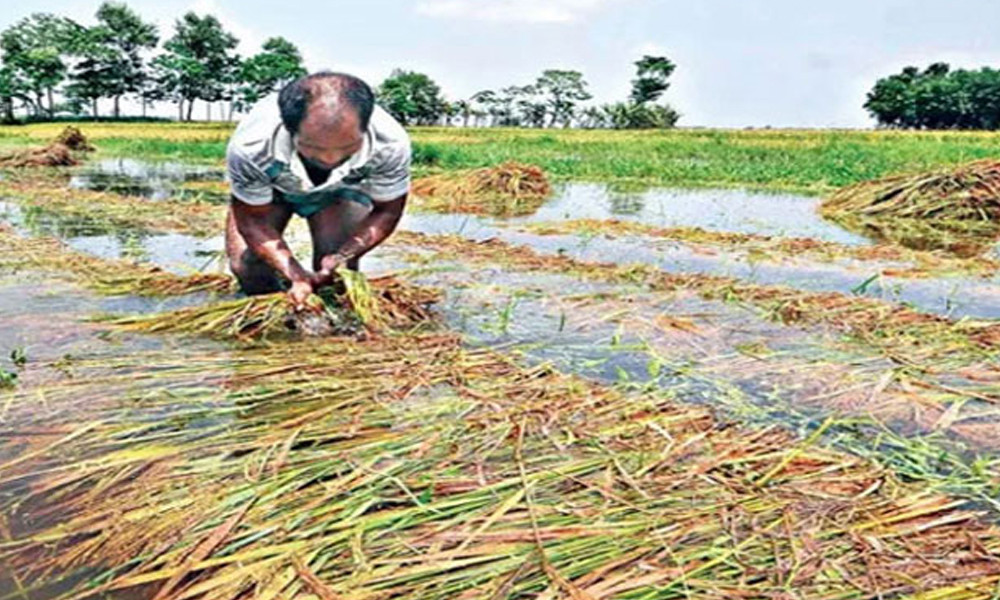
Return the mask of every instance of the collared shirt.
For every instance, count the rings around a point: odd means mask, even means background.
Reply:
[[[263,205],[273,201],[273,191],[278,190],[291,199],[306,199],[310,196],[345,187],[358,190],[377,202],[394,200],[408,192],[410,184],[410,168],[411,150],[409,137],[401,125],[379,106],[375,107],[360,150],[331,172],[326,180],[318,185],[313,184],[295,149],[293,137],[282,123],[276,95],[271,95],[259,101],[237,127],[227,147],[227,174],[233,196],[246,204]]]

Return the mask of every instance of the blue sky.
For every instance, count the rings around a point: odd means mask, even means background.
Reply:
[[[634,60],[644,53],[666,54],[679,65],[666,97],[683,115],[681,126],[867,127],[873,124],[862,109],[865,93],[879,76],[898,71],[902,66],[943,60],[962,67],[1000,66],[1000,3],[995,0],[841,0],[834,2],[808,2],[785,0],[381,0],[134,0],[127,2],[169,36],[173,20],[188,10],[214,13],[242,40],[241,52],[251,54],[267,36],[283,35],[301,47],[310,69],[330,68],[351,71],[376,84],[396,66],[431,74],[451,99],[466,97],[479,90],[531,82],[545,68],[572,68],[583,71],[597,102],[626,97]],[[99,0],[7,0],[0,21],[1,28],[34,11],[54,12],[90,24]]]

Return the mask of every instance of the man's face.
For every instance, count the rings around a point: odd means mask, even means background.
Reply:
[[[357,115],[351,110],[342,110],[338,118],[325,106],[318,106],[309,111],[299,127],[299,131],[294,140],[296,150],[303,163],[316,170],[329,171],[341,165],[361,149],[364,137],[360,129]]]

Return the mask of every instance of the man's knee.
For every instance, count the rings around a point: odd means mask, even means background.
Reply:
[[[282,290],[284,286],[280,278],[273,269],[247,250],[234,256],[229,257],[229,266],[231,271],[236,278],[242,291],[249,295],[266,294]]]

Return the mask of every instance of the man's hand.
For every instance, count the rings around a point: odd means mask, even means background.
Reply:
[[[313,294],[313,284],[307,280],[299,280],[293,282],[287,293],[289,298],[292,303],[295,310],[300,311],[306,307],[308,298]]]
[[[336,271],[346,266],[350,258],[338,252],[323,257],[320,262],[320,270],[315,274],[314,285],[318,287],[329,285],[333,283],[337,276]]]

